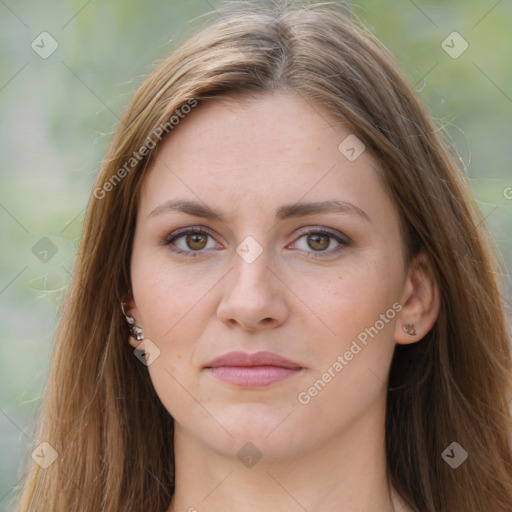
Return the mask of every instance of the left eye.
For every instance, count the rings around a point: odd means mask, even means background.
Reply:
[[[299,246],[298,248],[307,252],[321,253],[317,256],[315,253],[315,257],[321,256],[324,252],[330,254],[336,252],[341,247],[349,245],[349,240],[335,233],[324,230],[311,230],[299,237],[294,244]]]

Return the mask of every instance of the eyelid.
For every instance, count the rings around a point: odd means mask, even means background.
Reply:
[[[188,226],[174,230],[172,232],[165,236],[164,240],[166,241],[177,238],[181,235],[197,232],[204,232],[213,238],[212,232],[208,227],[197,225],[199,226]]]
[[[352,240],[345,234],[333,229],[321,226],[306,226],[299,229],[296,233],[299,235],[298,238],[306,234],[313,233],[320,233],[331,236],[335,239],[341,239],[340,243],[351,244]]]

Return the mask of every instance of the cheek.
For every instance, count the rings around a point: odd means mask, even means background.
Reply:
[[[325,285],[323,302],[317,298],[318,314],[335,334],[326,337],[313,347],[318,357],[318,363],[302,384],[298,397],[301,411],[310,418],[332,424],[332,429],[348,427],[385,395],[387,377],[395,345],[393,334],[397,311],[400,286],[401,270],[397,265],[390,265],[382,257],[362,267],[353,266]]]
[[[355,256],[341,268],[334,271],[330,270],[323,274],[317,274],[315,280],[300,278],[296,281],[298,285],[296,289],[298,296],[305,297],[308,305],[313,313],[323,322],[328,338],[344,343],[356,337],[359,333],[372,326],[391,308],[385,320],[389,320],[383,328],[380,321],[378,325],[379,329],[388,332],[396,313],[392,307],[401,295],[403,277],[402,270],[398,263],[393,263],[393,257],[386,257],[382,254],[372,258]]]
[[[323,290],[323,302],[317,299],[319,315],[334,333],[315,347],[320,364],[314,369],[314,378],[307,386],[315,385],[320,390],[315,408],[319,414],[321,409],[333,403],[343,403],[344,407],[335,414],[344,415],[346,410],[358,411],[363,410],[383,392],[394,349],[395,343],[393,335],[400,295],[403,271],[400,265],[400,259],[393,256],[385,257],[380,253],[379,257],[367,259],[364,265],[347,265],[346,269],[328,283]],[[317,390],[312,389],[313,396]],[[321,291],[318,286],[317,293]]]
[[[189,332],[190,336],[204,307],[206,297],[215,284],[216,278],[211,272],[202,271],[199,264],[194,270],[186,264],[170,263],[163,250],[153,250],[134,250],[131,267],[132,285],[138,313],[146,336],[164,343],[171,339],[181,338],[177,333]]]
[[[209,291],[215,285],[214,281],[207,273],[193,272],[181,265],[171,264],[160,251],[156,254],[148,250],[138,250],[135,245],[131,265],[132,286],[140,323],[143,329],[145,338],[149,339],[159,349],[159,355],[148,368],[157,393],[162,397],[173,396],[177,404],[183,399],[178,382],[185,382],[189,380],[197,341],[204,329],[203,320],[208,316],[205,310],[208,302],[206,299]]]
[[[174,418],[181,418],[187,411],[194,410],[196,404],[189,393],[197,377],[194,364],[198,340],[204,330],[206,321],[211,312],[206,313],[208,293],[216,282],[205,274],[197,273],[168,263],[160,258],[134,253],[132,265],[132,284],[138,312],[144,332],[144,336],[158,347],[159,355],[148,367],[149,374],[156,392],[165,407]]]

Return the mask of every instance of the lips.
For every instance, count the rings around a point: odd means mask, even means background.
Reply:
[[[237,386],[246,387],[255,387],[266,386],[281,381],[298,373],[303,368],[298,364],[284,357],[272,352],[261,351],[251,354],[244,352],[231,352],[223,355],[215,359],[206,365],[205,368],[211,375],[223,381]]]
[[[272,352],[268,352],[262,351],[251,354],[237,351],[228,353],[217,358],[205,366],[211,368],[215,368],[225,366],[249,367],[262,366],[272,366],[293,369],[301,369],[300,365],[290,360]]]

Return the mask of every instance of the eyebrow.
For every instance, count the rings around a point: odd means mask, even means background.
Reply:
[[[276,210],[275,215],[277,220],[284,220],[289,218],[300,217],[314,214],[331,213],[349,213],[356,214],[371,223],[369,216],[361,209],[350,202],[338,200],[328,200],[317,202],[297,203],[281,206]],[[189,215],[222,222],[226,222],[224,216],[219,210],[194,201],[177,199],[175,200],[169,200],[161,204],[151,211],[148,217],[153,217],[161,214],[173,212],[181,212]]]

